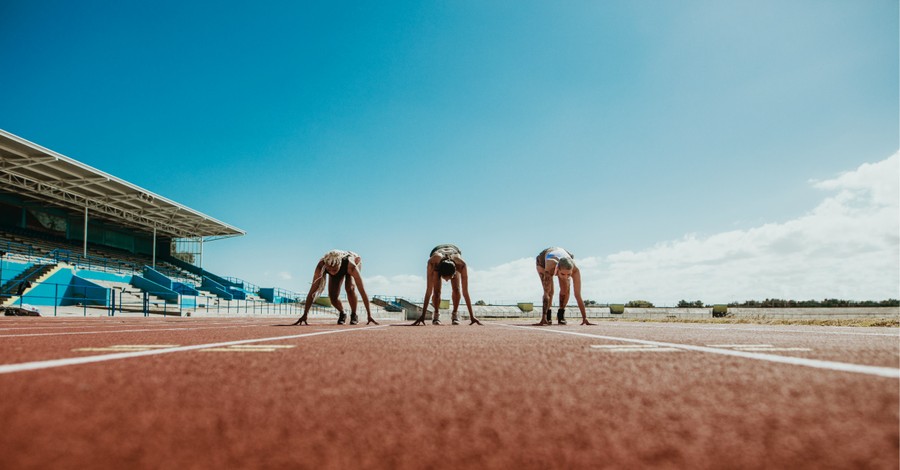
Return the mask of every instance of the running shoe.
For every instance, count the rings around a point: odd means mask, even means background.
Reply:
[[[354,325],[358,324],[358,316],[355,312],[351,312],[350,321],[350,325]]]
[[[346,315],[344,312],[340,312],[339,315],[337,322],[338,325],[342,325],[345,324],[346,319]]]

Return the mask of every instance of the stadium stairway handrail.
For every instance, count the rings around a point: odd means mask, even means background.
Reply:
[[[205,270],[204,269],[171,256],[161,256],[160,259],[186,271],[201,277],[206,277],[225,287],[232,287],[241,288],[242,286],[238,283],[233,282],[223,277]]]

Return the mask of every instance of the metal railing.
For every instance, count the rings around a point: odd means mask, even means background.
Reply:
[[[299,315],[299,305],[295,303],[274,303],[250,300],[238,300],[226,301],[210,296],[179,296],[178,302],[168,302],[158,299],[143,291],[135,295],[124,295],[121,289],[96,286],[75,286],[68,284],[57,284],[39,283],[40,291],[35,285],[32,290],[19,295],[15,302],[7,307],[15,307],[26,310],[35,310],[47,315],[52,308],[53,316],[57,316],[62,310],[69,314],[80,311],[86,317],[89,311],[93,313],[100,312],[107,316],[114,316],[118,313],[140,313],[147,317],[152,314],[180,316],[189,316],[194,312],[203,312],[219,315],[240,314],[261,315]],[[52,287],[52,294],[48,294],[48,287]],[[0,285],[4,281],[0,277]]]

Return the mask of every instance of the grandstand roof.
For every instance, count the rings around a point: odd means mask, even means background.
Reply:
[[[244,235],[246,232],[118,178],[33,143],[0,129],[0,183],[27,199],[37,200],[54,206],[83,211],[87,206],[89,216],[98,217],[101,213],[103,218],[122,225],[149,231],[156,229],[157,235],[178,238],[220,238]]]

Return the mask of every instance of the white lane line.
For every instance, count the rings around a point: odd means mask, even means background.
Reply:
[[[117,322],[114,324],[100,324],[98,321],[91,324],[81,324],[75,323],[62,325],[58,324],[51,326],[44,325],[32,326],[21,326],[0,328],[0,331],[9,331],[34,330],[43,331],[63,329],[109,328],[136,327],[146,328],[155,327],[168,327],[174,324],[183,324],[191,322],[190,320],[183,321],[167,320],[155,320],[161,323],[152,323],[153,320],[145,322],[120,322],[113,319],[108,321]],[[233,325],[239,322],[199,322],[192,323],[204,326],[227,325]],[[265,322],[261,322],[258,324],[265,324]],[[250,323],[248,322],[241,322],[239,323]]]
[[[745,351],[772,352],[796,351],[811,352],[813,349],[802,347],[778,347],[771,345],[764,344],[756,345],[744,344],[746,345],[738,344],[729,344],[727,345],[707,345],[708,347],[719,348],[724,348]]]
[[[755,347],[741,347],[739,348],[734,348],[735,350],[744,351],[774,352],[792,352],[790,351],[799,352],[809,352],[813,351],[809,348],[797,347],[761,347],[763,348]]]
[[[831,370],[857,373],[892,378],[900,378],[900,369],[885,367],[861,365],[803,358],[741,351],[683,344],[661,342],[583,333],[527,326],[500,324],[499,326],[543,332],[563,334],[616,341],[675,348],[694,351],[759,360]]]
[[[683,352],[682,349],[655,346],[651,345],[591,345],[591,348],[594,349],[605,352],[615,353],[632,352]]]
[[[163,349],[177,347],[180,345],[115,345],[107,347],[92,347],[78,348],[71,350],[74,352],[90,352],[113,351],[117,352],[130,351],[139,351],[155,349]]]
[[[47,333],[14,334],[8,335],[0,335],[0,338],[34,337],[43,336],[85,335],[96,334],[126,333],[143,332],[179,331],[188,331],[212,329],[245,328],[264,325],[245,325],[240,325],[205,327],[177,328],[157,328],[145,329],[123,330],[96,331],[82,332],[69,332]]]
[[[720,326],[686,325],[657,325],[642,323],[640,328],[661,328],[690,329],[711,330],[734,331],[757,331],[785,333],[802,333],[807,334],[811,333],[829,335],[845,335],[868,336],[900,337],[900,330],[895,329],[894,333],[883,333],[852,331],[822,331],[791,329],[784,329],[768,327],[742,327],[734,325]],[[618,323],[609,323],[610,326],[624,327],[633,326],[633,325]],[[855,328],[853,327],[831,327],[834,328]]]
[[[215,348],[201,349],[200,352],[275,352],[275,351],[287,349],[295,347],[294,345],[231,345],[233,346]]]
[[[186,346],[163,349],[129,352],[61,359],[4,365],[0,365],[0,374],[3,374],[60,367],[133,358],[213,348],[224,347],[235,345],[256,343],[268,341],[277,341],[322,335],[360,331],[388,327],[389,325],[376,326],[348,329],[332,330],[294,335],[243,340]]]

